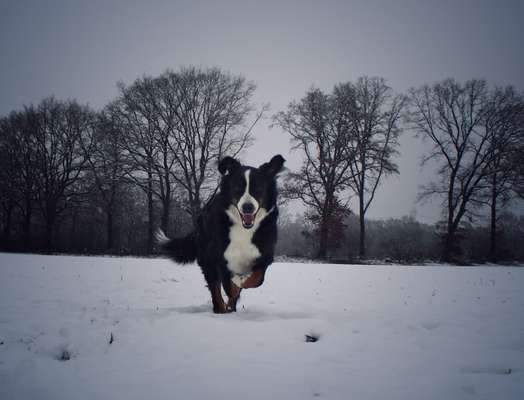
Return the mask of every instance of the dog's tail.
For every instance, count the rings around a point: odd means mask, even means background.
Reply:
[[[176,262],[181,263],[189,263],[195,261],[197,257],[197,249],[195,233],[193,232],[184,237],[171,239],[167,237],[165,233],[159,228],[155,234],[157,242],[160,246],[168,255],[171,258]]]

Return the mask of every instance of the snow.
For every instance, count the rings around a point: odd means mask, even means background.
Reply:
[[[179,266],[165,259],[113,258],[0,254],[0,399],[225,399],[234,398],[257,399],[524,399],[524,268],[513,267],[381,266],[276,263],[271,266],[261,287],[243,291],[237,314],[214,315],[199,267],[193,265]],[[306,334],[318,338],[317,342],[306,342]]]

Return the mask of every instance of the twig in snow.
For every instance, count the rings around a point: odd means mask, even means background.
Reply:
[[[315,335],[311,335],[307,334],[305,335],[306,341],[307,342],[314,342],[318,341],[319,337]]]

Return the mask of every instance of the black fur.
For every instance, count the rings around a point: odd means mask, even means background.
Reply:
[[[277,239],[277,221],[278,217],[276,176],[282,169],[285,161],[282,156],[276,155],[269,162],[263,164],[258,168],[243,166],[235,159],[231,157],[226,157],[219,162],[218,169],[222,175],[219,190],[203,210],[198,219],[196,230],[186,237],[168,240],[163,247],[172,259],[180,263],[186,263],[196,260],[200,266],[210,290],[218,284],[222,285],[229,297],[231,290],[231,279],[233,275],[229,269],[224,254],[230,242],[229,232],[233,224],[225,211],[231,206],[236,205],[246,189],[245,171],[250,169],[250,195],[258,201],[259,207],[271,212],[261,221],[252,238],[252,242],[258,249],[261,255],[251,264],[251,270],[264,272],[273,261],[274,250]],[[262,272],[262,279],[256,286],[261,285],[265,276]]]
[[[171,258],[176,262],[181,263],[189,263],[195,261],[197,257],[197,248],[195,238],[195,234],[194,232],[184,237],[172,239],[162,245],[162,247]]]

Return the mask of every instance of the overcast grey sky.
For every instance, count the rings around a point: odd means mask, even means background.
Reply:
[[[158,75],[167,68],[176,69],[182,65],[219,66],[234,73],[240,73],[257,84],[256,102],[271,104],[271,114],[283,109],[291,100],[301,98],[312,85],[328,91],[338,82],[353,80],[364,74],[383,76],[396,92],[449,77],[459,79],[482,78],[499,85],[512,84],[520,90],[524,90],[524,1],[257,1],[8,1],[0,0],[0,116],[50,95],[62,98],[75,98],[98,109],[117,95],[116,82],[121,80],[128,84],[143,74]],[[401,139],[400,176],[388,178],[369,211],[369,217],[405,216],[416,207],[418,219],[431,222],[439,216],[438,203],[416,205],[418,186],[433,178],[431,170],[421,170],[419,165],[424,145],[408,131]],[[289,154],[289,139],[279,128],[269,129],[270,120],[266,119],[256,128],[256,144],[245,153],[244,161],[253,165],[261,163],[278,151],[288,158],[290,169],[299,166],[298,154]]]

